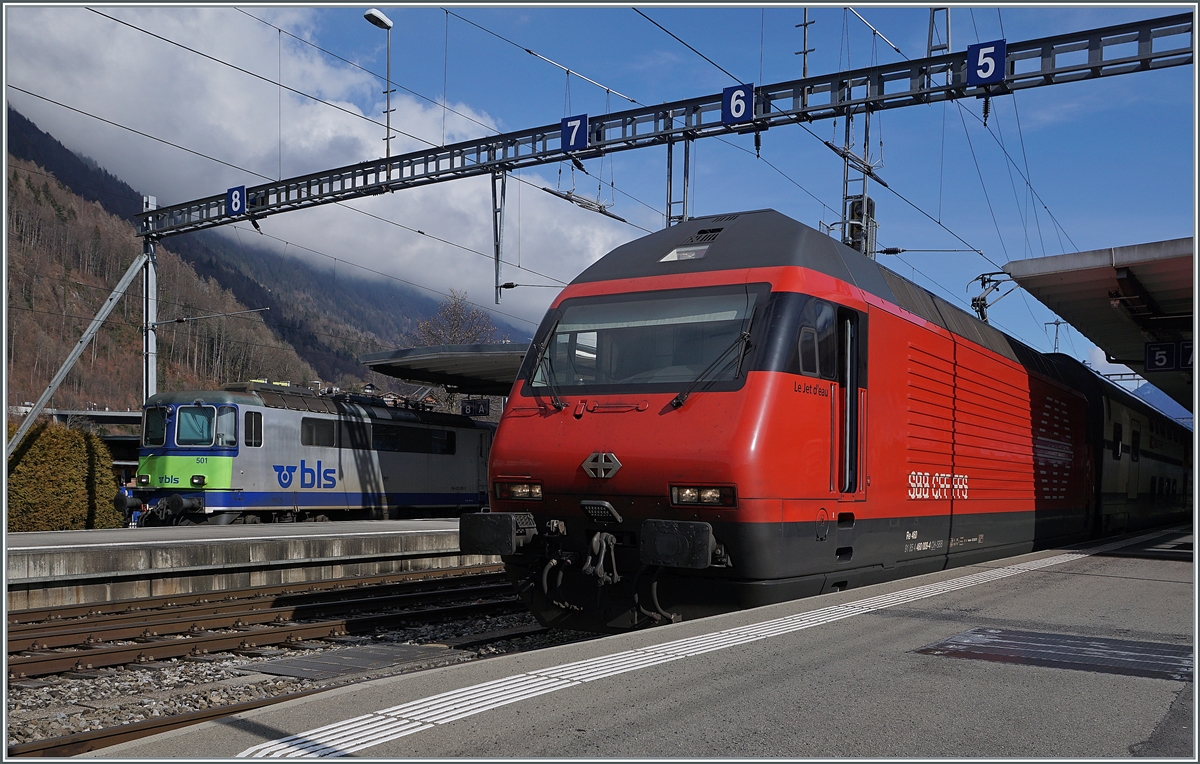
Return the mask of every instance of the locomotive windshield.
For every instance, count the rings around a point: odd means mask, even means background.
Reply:
[[[691,382],[725,355],[725,360],[705,375],[706,382],[719,384],[737,379],[741,369],[741,354],[725,352],[749,327],[755,306],[767,295],[768,285],[733,285],[727,286],[567,299],[559,308],[559,320],[541,341],[544,345],[534,368],[527,370],[533,389],[554,387],[564,392],[615,392],[647,388],[676,389]]]
[[[177,411],[177,419],[176,444],[180,446],[237,446],[237,418],[236,409],[232,406],[180,406]]]

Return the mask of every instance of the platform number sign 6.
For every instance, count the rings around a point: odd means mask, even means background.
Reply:
[[[969,46],[967,53],[967,86],[977,86],[995,84],[1003,81],[1005,73],[1006,51],[1006,41],[1003,39],[994,41],[981,43]]]
[[[227,190],[225,207],[227,215],[240,215],[246,213],[246,186],[242,186],[234,187]]]
[[[744,84],[723,89],[721,119],[722,125],[729,125],[750,122],[754,116],[754,95],[753,84]]]
[[[579,115],[563,118],[561,122],[561,146],[563,151],[576,151],[586,149],[588,144],[588,114]]]

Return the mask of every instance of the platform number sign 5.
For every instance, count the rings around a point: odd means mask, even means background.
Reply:
[[[234,187],[227,190],[225,207],[227,215],[240,215],[246,213],[246,186],[242,186]]]
[[[1003,81],[1005,73],[1006,51],[1006,41],[1002,39],[968,46],[967,57],[967,86],[977,86],[995,84]]]
[[[1177,350],[1182,350],[1173,342],[1145,343],[1145,354],[1144,365],[1146,371],[1168,371],[1177,369]],[[1189,347],[1186,353],[1189,357],[1191,353]],[[1190,358],[1186,359],[1190,362]]]
[[[561,122],[561,146],[563,151],[576,151],[586,149],[588,144],[588,114],[579,115],[563,118]]]
[[[754,116],[754,84],[744,84],[723,89],[722,102],[721,121],[723,125],[729,125],[750,122]]]

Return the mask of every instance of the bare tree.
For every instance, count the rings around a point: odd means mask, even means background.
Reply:
[[[468,344],[494,342],[500,341],[497,328],[488,313],[472,306],[467,300],[467,293],[451,289],[449,299],[443,303],[436,314],[427,320],[418,323],[416,330],[416,338],[419,344],[427,346],[450,344]]]
[[[467,300],[467,293],[451,289],[449,298],[445,301],[434,316],[419,323],[416,328],[416,342],[423,346],[469,344],[507,341],[507,336],[501,337],[489,314],[472,306]],[[433,396],[448,410],[453,411],[459,395],[443,388],[442,394]],[[499,411],[498,400],[493,402],[493,409]]]

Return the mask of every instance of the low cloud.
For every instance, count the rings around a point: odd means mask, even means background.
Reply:
[[[233,165],[236,169],[9,89],[10,104],[74,151],[88,156],[164,206],[220,193],[225,189],[362,162],[384,155],[381,82],[369,73],[329,57],[232,8],[101,8],[97,10],[257,75],[236,70],[80,7],[9,7],[6,30],[7,79],[10,84]],[[270,235],[443,292],[464,288],[472,301],[494,307],[490,178],[484,176],[357,200],[346,205],[429,234],[421,235],[335,205],[269,217],[260,223]],[[571,205],[509,178],[503,259],[528,267],[503,266],[502,280],[531,285],[569,280],[606,251],[642,232]],[[393,95],[391,125],[408,135],[394,134],[393,155],[443,143],[483,136],[497,121],[466,103],[449,103],[455,114],[401,92]],[[499,310],[537,322],[558,289],[528,287],[506,291]],[[307,38],[313,34],[316,11],[256,9],[252,13]],[[284,86],[331,102],[337,109],[274,84],[281,73]],[[523,175],[535,186],[555,185],[534,172]]]

